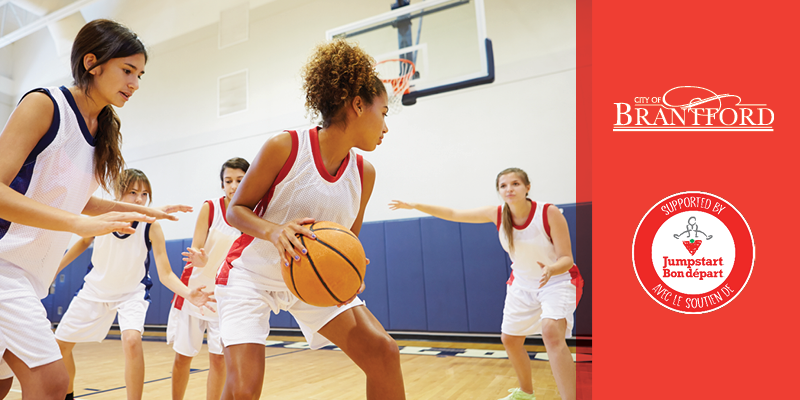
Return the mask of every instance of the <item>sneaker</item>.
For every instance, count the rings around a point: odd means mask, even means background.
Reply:
[[[526,393],[518,388],[513,389],[508,390],[511,394],[499,400],[535,400],[535,394],[530,394]]]

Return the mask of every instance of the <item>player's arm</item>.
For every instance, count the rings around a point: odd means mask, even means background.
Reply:
[[[376,173],[373,165],[366,160],[363,160],[363,182],[360,206],[358,214],[350,230],[358,237],[361,228],[366,207],[373,191],[375,181]]]
[[[114,214],[92,219],[88,219],[38,202],[21,194],[9,186],[20,171],[28,156],[49,129],[52,119],[43,117],[54,114],[54,104],[46,94],[35,92],[26,95],[11,115],[0,136],[0,149],[3,149],[3,154],[0,158],[0,219],[29,226],[50,230],[72,232],[84,237],[101,235],[115,231],[126,233],[136,232],[130,227],[130,222],[136,220],[148,222],[153,220],[139,213]]]
[[[300,225],[313,222],[313,218],[300,218],[283,225],[278,225],[263,219],[255,214],[254,210],[256,206],[265,196],[288,159],[292,149],[292,141],[290,133],[284,132],[272,137],[264,144],[245,175],[229,205],[226,216],[229,224],[246,234],[272,243],[278,249],[283,264],[287,265],[290,257],[299,257],[299,253],[307,251],[295,235],[299,233],[310,238],[316,237],[309,229]]]
[[[212,310],[215,310],[206,303],[210,301],[214,302],[213,293],[206,293],[201,291],[205,286],[194,289],[190,289],[176,276],[172,270],[169,262],[165,244],[165,237],[159,223],[153,222],[150,228],[150,240],[159,278],[162,284],[179,296],[184,298],[198,307],[206,307]]]
[[[390,209],[394,210],[401,209],[414,209],[438,218],[456,222],[471,223],[485,223],[489,222],[496,223],[497,214],[497,210],[496,206],[491,206],[478,208],[467,210],[457,210],[440,206],[417,203],[410,203],[397,200],[392,200],[389,204]]]
[[[75,243],[67,252],[63,257],[60,263],[57,271],[56,276],[68,265],[71,263],[89,247],[93,241],[95,237],[88,237],[86,238],[82,238]]]
[[[181,253],[184,256],[183,261],[187,262],[186,268],[192,267],[199,268],[203,268],[206,264],[208,258],[204,250],[205,245],[210,227],[209,222],[210,207],[208,202],[204,202],[200,210],[196,223],[191,246]]]
[[[177,212],[192,212],[192,207],[185,205],[170,205],[158,207],[147,207],[134,204],[104,199],[92,195],[82,211],[82,214],[96,216],[111,212],[133,212],[140,213],[158,219],[165,219],[177,221],[177,217],[171,214]]]
[[[556,262],[550,265],[546,265],[540,262],[539,265],[543,268],[542,273],[542,277],[540,280],[540,287],[544,286],[550,277],[564,273],[570,270],[574,264],[568,227],[566,220],[558,207],[551,205],[547,211],[548,222],[550,226],[550,234],[555,250],[557,258]]]

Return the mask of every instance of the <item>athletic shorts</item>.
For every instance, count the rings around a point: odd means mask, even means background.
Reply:
[[[107,335],[115,317],[119,314],[118,322],[120,327],[120,331],[133,330],[143,332],[146,313],[150,302],[144,299],[145,291],[141,290],[125,300],[113,302],[101,302],[88,300],[78,296],[74,297],[56,330],[55,337],[59,340],[72,343],[91,342],[102,342]]]
[[[572,337],[572,330],[574,322],[573,314],[576,308],[577,303],[575,286],[569,281],[563,281],[537,289],[524,287],[517,278],[511,285],[507,285],[507,291],[503,313],[501,332],[508,335],[517,336],[526,336],[542,333],[542,319],[548,319],[557,320],[566,318],[567,326],[565,334],[566,339]]]
[[[0,275],[0,294],[4,293],[9,287],[13,287],[14,295],[0,298],[0,336],[5,343],[5,351],[11,352],[29,368],[33,368],[52,363],[61,359],[61,354],[52,331],[51,323],[47,318],[47,313],[42,303],[36,294],[30,282],[24,278],[10,278]],[[6,263],[1,267],[18,268],[10,265],[0,259],[0,264]]]
[[[222,342],[224,346],[248,343],[261,344],[266,345],[266,341],[270,331],[269,318],[270,312],[277,313],[281,310],[287,311],[294,316],[300,327],[304,336],[312,349],[318,349],[332,343],[328,339],[318,333],[320,329],[337,316],[347,310],[365,303],[357,297],[350,304],[340,307],[335,306],[327,307],[320,307],[309,305],[301,301],[289,291],[268,291],[244,287],[225,285],[216,285],[215,296],[217,300]]]
[[[209,353],[219,355],[223,354],[220,337],[219,320],[211,321],[202,319],[190,314],[186,309],[177,309],[171,306],[167,328],[167,344],[174,343],[173,348],[175,352],[187,357],[193,357],[199,354],[203,341],[205,331],[208,335],[207,341]]]

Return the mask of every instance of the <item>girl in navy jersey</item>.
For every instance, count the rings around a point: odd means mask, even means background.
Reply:
[[[124,162],[120,150],[120,122],[112,106],[122,107],[138,89],[147,58],[144,46],[134,32],[113,21],[97,20],[86,24],[79,32],[72,47],[71,64],[75,86],[36,89],[26,94],[10,117],[0,137],[3,155],[0,159],[0,329],[2,364],[7,364],[20,381],[24,398],[63,400],[68,384],[68,375],[40,299],[45,297],[72,233],[84,237],[101,235],[116,231],[125,234],[134,234],[131,221],[150,222],[157,218],[178,219],[168,214],[177,211],[192,211],[188,206],[166,206],[157,209],[92,197],[99,185],[108,188],[121,172]]]
[[[113,233],[96,237],[81,238],[65,255],[59,267],[59,271],[72,262],[94,242],[94,249],[90,265],[82,287],[73,299],[58,326],[55,335],[70,377],[67,399],[72,397],[76,369],[72,352],[76,343],[89,342],[101,342],[105,338],[114,319],[118,314],[125,361],[125,379],[128,399],[141,399],[144,381],[144,359],[141,342],[146,313],[150,302],[149,290],[152,284],[149,274],[150,259],[148,253],[152,249],[160,280],[166,287],[198,307],[203,307],[212,297],[201,291],[205,286],[189,289],[173,272],[168,260],[163,231],[158,222],[148,223],[133,222],[132,227],[136,232],[132,234]],[[116,185],[115,192],[117,201],[143,206],[152,202],[152,191],[150,183],[144,173],[136,169],[127,169],[121,175]]]
[[[319,348],[331,342],[339,347],[367,374],[367,398],[389,400],[405,398],[398,346],[356,295],[338,307],[316,307],[304,303],[291,294],[281,276],[281,268],[288,267],[288,260],[306,252],[296,233],[313,240],[314,234],[303,225],[318,220],[334,221],[359,234],[365,209],[374,185],[375,171],[371,164],[357,155],[353,149],[373,151],[388,131],[384,119],[388,111],[386,90],[374,71],[374,60],[360,49],[342,40],[336,40],[318,47],[303,70],[307,110],[322,118],[322,126],[298,131],[287,131],[270,138],[262,148],[235,194],[227,213],[228,221],[244,233],[234,244],[217,278],[216,296],[218,301],[221,332],[228,373],[222,399],[258,399],[263,385],[265,364],[265,345],[269,330],[269,313],[287,310],[294,316],[312,348]]]
[[[575,400],[575,365],[565,339],[571,336],[574,312],[582,290],[583,282],[573,260],[567,222],[558,208],[547,203],[530,201],[527,196],[530,190],[530,183],[527,174],[519,168],[509,168],[499,173],[496,179],[496,189],[506,203],[502,206],[491,206],[469,210],[455,210],[444,207],[393,200],[389,205],[391,209],[415,209],[445,220],[467,223],[494,223],[497,227],[501,243],[513,262],[512,267],[513,271],[508,283],[501,333],[502,341],[517,375],[521,387],[509,390],[511,394],[501,400],[523,400],[534,399],[529,356],[524,347],[525,337],[534,334],[541,334],[548,354],[552,371],[562,398]]]
[[[232,198],[249,167],[249,163],[245,159],[236,157],[228,160],[222,165],[220,173],[221,186],[226,195],[216,200],[208,200],[202,205],[197,220],[191,247],[184,254],[184,260],[189,262],[181,277],[181,281],[191,288],[202,286],[214,287],[214,279],[218,270],[234,241],[240,236],[241,232],[227,222],[226,211]],[[167,343],[174,343],[173,348],[176,352],[172,375],[172,400],[180,400],[184,398],[189,379],[192,358],[198,354],[202,346],[204,331],[208,334],[209,369],[206,399],[216,400],[220,398],[225,380],[225,363],[220,338],[218,314],[202,310],[190,303],[186,303],[182,297],[176,296],[170,310],[167,332]]]

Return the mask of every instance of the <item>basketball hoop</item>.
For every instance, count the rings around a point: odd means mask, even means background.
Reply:
[[[402,111],[402,98],[404,93],[409,93],[410,82],[415,72],[415,67],[412,61],[404,59],[387,59],[377,63],[375,67],[379,77],[386,87],[389,100],[389,110],[391,114],[396,114]]]

